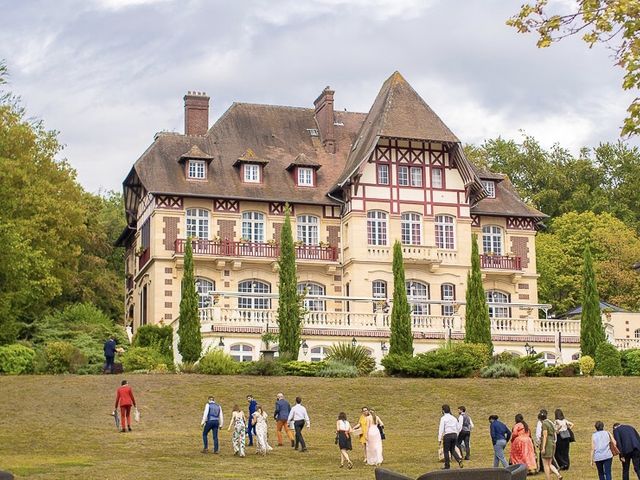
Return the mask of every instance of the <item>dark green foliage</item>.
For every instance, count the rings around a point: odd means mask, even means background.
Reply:
[[[486,344],[491,352],[493,349],[489,312],[482,280],[482,276],[480,268],[480,260],[477,241],[477,235],[474,233],[471,241],[472,245],[471,270],[468,274],[467,279],[466,304],[465,325],[465,336],[464,341],[468,343],[477,343]]]
[[[514,365],[510,363],[494,363],[482,369],[480,374],[482,378],[501,378],[508,377],[515,378],[519,377],[519,369]]]
[[[213,375],[232,375],[238,373],[240,369],[240,364],[234,360],[230,355],[219,349],[215,349],[208,352],[202,357],[198,363],[197,368],[198,373]]]
[[[149,371],[157,369],[161,365],[167,367],[166,360],[167,360],[157,349],[150,347],[131,347],[120,357],[125,371],[129,372],[141,370],[145,370]]]
[[[534,355],[527,355],[520,357],[514,358],[513,363],[519,370],[521,375],[527,377],[540,376],[544,371],[545,365],[539,360],[542,358],[542,354],[538,354]]]
[[[172,345],[173,339],[173,330],[171,326],[149,325],[145,325],[138,328],[131,344],[136,347],[152,347],[159,351],[164,356],[167,358],[169,363],[172,363],[173,355],[173,349]]]
[[[304,308],[302,304],[302,297],[297,290],[297,280],[295,250],[293,240],[290,216],[290,209],[287,204],[284,222],[281,232],[280,245],[280,257],[278,261],[279,269],[279,293],[278,314],[279,336],[279,352],[291,360],[297,360],[300,346],[301,321],[304,314]]]
[[[87,364],[87,359],[80,350],[69,342],[61,341],[56,341],[47,344],[43,350],[46,372],[55,374],[68,373],[76,373],[79,369]]]
[[[352,378],[357,377],[359,373],[357,368],[351,363],[346,361],[328,360],[322,369],[317,372],[317,377],[345,378]]]
[[[191,237],[189,237],[185,245],[183,276],[181,284],[181,293],[179,326],[177,332],[179,337],[178,350],[184,362],[197,362],[200,358],[202,351],[202,342],[198,306],[198,295],[196,291],[194,274],[193,257]]]
[[[326,366],[326,362],[322,361],[318,362],[290,361],[281,363],[284,370],[284,375],[312,377],[318,376],[318,372]]]
[[[621,363],[623,370],[623,374],[626,376],[640,376],[640,349],[631,349],[629,350],[625,350],[621,352]]]
[[[411,329],[411,309],[407,298],[402,250],[401,244],[396,240],[393,247],[393,261],[392,268],[394,281],[393,300],[391,315],[390,336],[390,343],[389,354],[398,355],[413,355],[413,337]]]
[[[258,361],[248,362],[243,362],[238,365],[241,367],[240,373],[245,375],[268,376],[281,376],[285,375],[285,370],[282,363],[278,361],[266,360],[262,359]]]
[[[580,374],[580,367],[578,362],[568,364],[564,365],[558,365],[546,367],[543,371],[543,375],[547,377],[573,377]]]
[[[504,363],[509,363],[513,364],[516,357],[516,356],[509,352],[505,351],[504,351],[499,354],[494,355],[491,360],[491,364]]]
[[[600,344],[596,349],[595,360],[596,365],[595,370],[597,375],[616,376],[621,376],[623,373],[621,362],[621,354],[613,345],[605,341]]]
[[[376,364],[375,359],[371,356],[366,348],[360,345],[353,346],[349,343],[339,343],[329,347],[326,357],[326,361],[334,361],[346,363],[355,366],[360,376],[365,376],[370,374],[375,368]]]
[[[20,344],[12,344],[4,346],[0,346],[0,373],[14,375],[32,373],[34,369],[34,364],[36,352],[30,348]]]
[[[590,247],[587,245],[584,250],[583,259],[583,285],[582,306],[580,338],[581,344],[581,355],[595,356],[597,346],[606,341],[606,337],[601,317],[599,302],[599,296],[597,288]]]

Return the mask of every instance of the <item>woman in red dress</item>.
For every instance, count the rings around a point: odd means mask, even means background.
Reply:
[[[534,446],[531,438],[531,434],[528,426],[520,413],[515,416],[515,424],[512,430],[510,456],[510,464],[525,464],[530,474],[531,473],[535,473],[537,469]]]

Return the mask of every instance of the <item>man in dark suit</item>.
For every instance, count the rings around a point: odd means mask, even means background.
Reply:
[[[249,442],[248,446],[253,446],[253,437],[256,433],[256,428],[253,422],[253,414],[255,413],[258,403],[253,397],[252,395],[247,395],[247,400],[249,408],[249,414],[247,424],[247,433],[249,438]]]
[[[613,428],[613,435],[620,453],[620,458],[623,468],[622,480],[629,480],[629,469],[632,462],[634,470],[639,480],[640,478],[640,436],[635,428],[629,425],[614,423]]]
[[[105,367],[104,371],[113,374],[114,372],[114,361],[116,350],[116,340],[112,335],[104,344]]]

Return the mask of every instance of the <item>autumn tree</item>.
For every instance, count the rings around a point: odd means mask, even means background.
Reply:
[[[408,302],[405,278],[402,250],[401,244],[396,240],[393,247],[393,258],[392,269],[394,282],[393,299],[390,328],[390,354],[409,355],[413,355],[413,336],[411,328],[411,308]]]

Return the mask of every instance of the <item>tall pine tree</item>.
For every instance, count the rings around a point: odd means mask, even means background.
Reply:
[[[278,314],[279,336],[279,353],[293,360],[297,360],[300,346],[301,323],[304,310],[301,303],[301,297],[297,291],[297,285],[296,262],[290,217],[290,209],[287,205],[284,223],[281,231],[279,267],[279,297]]]
[[[464,341],[468,343],[477,343],[486,344],[492,352],[493,346],[491,336],[491,327],[488,306],[482,281],[482,276],[480,268],[480,258],[478,250],[477,233],[472,235],[472,246],[471,269],[467,277],[465,328],[465,336]]]
[[[178,344],[178,350],[181,355],[184,362],[195,362],[199,360],[202,352],[202,342],[198,309],[198,297],[195,284],[192,245],[190,236],[186,242],[185,247],[183,276],[181,286],[180,316],[178,330],[179,341]]]
[[[413,337],[411,329],[411,310],[407,298],[405,277],[401,244],[396,240],[393,247],[393,263],[392,268],[394,280],[393,302],[391,316],[391,322],[390,347],[389,354],[413,355]]]
[[[596,350],[599,344],[606,341],[606,336],[601,317],[599,298],[591,253],[589,245],[584,248],[583,259],[583,289],[580,338],[582,355],[595,356]]]

